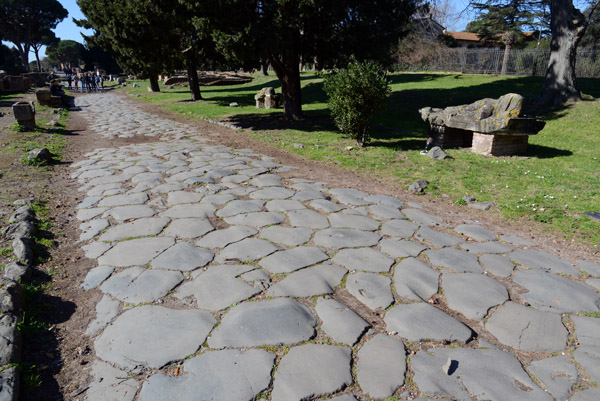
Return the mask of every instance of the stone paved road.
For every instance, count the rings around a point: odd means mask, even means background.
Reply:
[[[399,200],[297,178],[282,179],[278,174],[291,169],[250,150],[208,145],[193,128],[145,113],[113,94],[78,97],[91,127],[101,136],[154,135],[156,142],[93,151],[73,165],[73,173],[87,197],[79,204],[77,217],[81,222],[81,244],[87,257],[98,261],[81,286],[104,294],[86,334],[93,337],[96,359],[89,370],[93,378],[85,395],[88,401],[253,400],[294,401],[325,398],[341,401],[393,398],[398,399],[509,400],[598,400],[600,373],[600,324],[599,313],[600,266],[591,262],[565,260],[529,248],[536,246],[520,238],[503,236],[472,224],[451,227],[416,204],[405,204]]]

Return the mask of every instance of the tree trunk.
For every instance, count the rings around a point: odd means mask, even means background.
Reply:
[[[158,75],[154,73],[149,73],[150,87],[151,91],[154,92],[160,92],[160,89],[158,81]]]
[[[260,66],[260,75],[263,76],[268,76],[268,63],[265,61],[261,61]]]
[[[284,110],[284,115],[287,120],[299,120],[303,119],[302,106],[301,85],[299,67],[299,56],[291,52],[275,55],[270,55],[270,62],[281,84]]]
[[[37,67],[37,71],[40,72],[41,72],[41,63],[39,57],[39,48],[34,46],[33,48],[34,50],[34,54],[36,59]]]
[[[24,45],[24,46],[19,43],[18,45],[17,43],[17,49],[19,53],[23,67],[24,67],[26,72],[29,72],[30,70],[28,57],[29,53],[29,47],[28,45]]]
[[[511,47],[512,47],[510,44],[506,44],[504,53],[503,58],[501,73],[501,75],[507,75],[510,56]]]
[[[551,52],[544,83],[541,91],[534,103],[534,109],[540,110],[570,101],[576,101],[581,99],[581,94],[576,85],[575,67],[577,46],[587,27],[587,22],[585,17],[578,9],[574,8],[572,0],[552,0],[550,4],[551,14]]]
[[[186,62],[188,81],[190,89],[191,99],[193,101],[202,100],[201,92],[200,91],[199,82],[196,65],[192,60],[188,58]]]

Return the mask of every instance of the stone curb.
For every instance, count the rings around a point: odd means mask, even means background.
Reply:
[[[21,362],[22,340],[18,325],[22,318],[23,289],[19,282],[30,279],[33,262],[33,252],[31,246],[31,236],[35,230],[35,215],[29,204],[32,199],[15,201],[15,205],[22,205],[10,216],[9,225],[0,232],[3,237],[12,239],[13,254],[18,261],[10,263],[5,267],[3,277],[0,277],[0,401],[16,401],[19,397],[19,369],[15,365]]]

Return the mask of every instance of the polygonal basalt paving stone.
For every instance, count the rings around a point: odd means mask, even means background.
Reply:
[[[319,317],[322,321],[321,329],[336,342],[350,345],[354,345],[358,341],[360,336],[371,326],[355,312],[345,305],[333,299],[323,298],[319,298],[315,309]]]
[[[509,277],[512,273],[515,267],[515,265],[505,256],[493,254],[485,254],[479,257],[480,262],[484,267],[486,271],[494,275],[501,277]]]
[[[171,207],[167,210],[160,213],[160,215],[172,218],[209,218],[213,216],[216,209],[215,205],[207,204],[179,204]]]
[[[314,237],[314,241],[316,245],[323,246],[327,248],[334,249],[351,248],[358,247],[373,246],[377,244],[381,237],[379,234],[372,232],[366,232],[357,230],[341,229],[326,229],[316,233]]]
[[[341,195],[336,195],[335,197],[339,203],[353,207],[356,206],[367,206],[372,204],[373,203],[357,197],[349,195],[339,194]]]
[[[575,334],[579,343],[582,345],[591,345],[600,347],[600,318],[576,316],[572,316],[571,318],[575,326]]]
[[[570,399],[570,401],[597,401],[600,397],[600,389],[598,388],[589,388],[589,389],[581,391],[579,391],[573,394],[573,395]]]
[[[443,219],[439,217],[428,214],[418,209],[403,209],[404,215],[418,224],[426,226],[441,225],[443,224]]]
[[[263,206],[265,202],[262,200],[233,200],[227,204],[215,214],[220,217],[229,217],[234,216],[238,214],[242,214],[261,211]]]
[[[380,243],[381,250],[393,258],[397,258],[416,257],[422,252],[428,248],[419,243],[413,241],[396,239],[395,237],[391,239],[383,239]]]
[[[85,252],[86,257],[91,259],[95,259],[103,254],[113,246],[110,244],[96,241],[88,244],[82,247]]]
[[[254,178],[250,182],[251,185],[259,187],[282,187],[285,185],[281,181],[281,176],[273,174],[264,174]]]
[[[225,309],[236,303],[240,302],[249,298],[260,292],[260,290],[235,277],[231,271],[236,267],[232,266],[227,268],[219,266],[213,266],[205,272],[200,273],[192,280],[181,285],[175,292],[175,297],[182,299],[192,296],[196,299],[197,307],[201,309],[216,311]],[[254,269],[250,265],[247,270]],[[241,273],[245,270],[237,270]]]
[[[320,199],[316,199],[311,202],[310,205],[313,208],[321,211],[327,213],[332,213],[337,212],[343,209],[344,209],[344,207],[334,202],[328,201],[330,200]]]
[[[119,312],[119,308],[121,303],[117,300],[113,300],[109,295],[104,295],[98,303],[95,308],[96,313],[96,317],[88,326],[85,332],[88,336],[92,336],[96,334],[99,330],[103,329],[109,323],[117,316]]]
[[[418,229],[416,236],[417,239],[424,242],[428,242],[438,247],[450,247],[459,244],[465,241],[461,238],[432,229],[426,226],[424,226]]]
[[[78,220],[82,221],[86,221],[94,218],[101,215],[109,209],[107,208],[92,208],[90,209],[79,209],[77,212],[76,216]]]
[[[91,196],[84,199],[77,205],[77,209],[86,209],[90,208],[94,206],[100,201],[104,198],[100,196]]]
[[[358,299],[358,300],[372,309],[385,309],[394,302],[394,300],[391,289],[391,281],[389,277],[376,274],[359,272],[348,276],[346,283],[346,288],[348,292]]]
[[[300,270],[289,275],[282,280],[270,287],[267,292],[267,296],[278,297],[308,297],[325,294],[330,294],[334,292],[334,288],[339,285],[344,276],[347,272],[345,268],[335,265],[320,265],[313,267]]]
[[[400,210],[400,208],[394,206],[388,205],[378,204],[369,206],[369,210],[374,217],[381,220],[386,219],[400,219],[404,218],[404,214]]]
[[[142,218],[129,223],[126,223],[113,226],[104,232],[99,239],[101,241],[117,241],[129,238],[147,236],[151,236],[159,234],[170,221],[170,219],[165,217],[160,217],[156,218]]]
[[[272,212],[285,212],[295,210],[301,210],[306,208],[303,204],[295,200],[270,200],[265,206],[266,210]]]
[[[200,237],[215,229],[209,220],[200,218],[189,218],[185,219],[174,219],[165,230],[163,235],[184,239],[192,239]]]
[[[467,242],[459,245],[460,247],[470,252],[480,254],[500,254],[509,252],[513,250],[513,248],[507,245],[497,241],[490,241],[488,242],[480,242],[476,243],[472,242]]]
[[[449,307],[461,313],[469,319],[480,319],[484,318],[491,307],[504,303],[508,298],[508,293],[507,289],[495,280],[482,274],[474,273],[463,273],[459,274],[447,273],[442,274],[442,285],[445,297]]]
[[[578,265],[580,270],[581,270],[593,276],[600,276],[600,264],[594,263],[589,261],[581,260],[577,260]]]
[[[541,310],[557,313],[569,313],[583,311],[598,311],[600,303],[600,297],[592,287],[569,279],[564,277],[538,270],[518,270],[514,275],[513,281],[529,291],[520,295],[520,297],[527,301],[534,307]]]
[[[502,343],[516,349],[526,351],[533,351],[550,352],[563,350],[566,346],[568,332],[561,322],[561,316],[554,313],[539,311],[513,302],[509,302],[500,307],[494,312],[485,325],[486,329],[498,339]]]
[[[479,264],[476,256],[469,253],[452,248],[445,248],[437,250],[430,250],[426,252],[432,265],[448,268],[458,273],[466,272],[475,273],[483,273],[483,269]]]
[[[381,234],[388,235],[393,237],[408,238],[412,237],[415,232],[419,226],[413,223],[406,220],[396,219],[385,222],[382,226],[381,229]]]
[[[312,238],[313,232],[311,229],[305,228],[297,228],[277,226],[274,226],[263,229],[260,233],[260,237],[268,240],[277,243],[289,246],[297,246],[306,243]]]
[[[358,352],[357,375],[357,381],[364,393],[370,397],[377,399],[381,399],[392,396],[397,389],[404,384],[406,368],[406,350],[403,343],[399,339],[382,334],[378,334],[367,342]]]
[[[92,363],[91,372],[92,379],[86,392],[86,401],[111,401],[115,400],[124,401],[133,401],[138,389],[138,382],[133,378],[128,378],[128,373],[98,360],[96,360]]]
[[[243,225],[255,227],[261,227],[278,224],[285,220],[285,215],[281,213],[275,212],[252,212],[254,213],[240,214],[225,218],[225,220],[228,224],[235,225]]]
[[[223,248],[230,244],[237,242],[254,235],[258,233],[258,230],[252,227],[242,226],[235,226],[215,231],[209,233],[195,243],[196,245],[209,248]]]
[[[222,194],[215,194],[211,195],[208,195],[204,196],[200,202],[200,203],[204,204],[223,205],[227,203],[236,199],[236,197],[232,195]]]
[[[403,208],[403,203],[399,200],[395,198],[390,196],[376,195],[370,195],[365,198],[365,200],[374,203],[388,206],[392,206],[399,209]]]
[[[175,240],[169,237],[155,237],[151,238],[143,238],[120,242],[113,247],[101,256],[98,260],[98,265],[109,265],[118,267],[143,266],[159,254],[174,244]]]
[[[296,192],[282,187],[270,187],[266,188],[260,189],[249,194],[249,197],[252,199],[271,200],[278,199],[287,199],[292,197]]]
[[[350,370],[351,356],[351,350],[345,347],[317,344],[306,344],[291,349],[282,359],[275,373],[272,397],[272,401],[299,401],[316,398],[320,396],[334,393],[353,383]]]
[[[103,283],[100,289],[105,293],[111,294],[115,298],[128,303],[134,304],[146,302],[153,302],[164,296],[177,285],[183,281],[184,277],[180,272],[170,271],[159,271],[138,267],[132,267],[114,275]]]
[[[308,210],[294,210],[287,213],[291,226],[296,227],[302,227],[314,229],[321,229],[329,227],[329,222],[326,217],[314,211],[306,209]]]
[[[149,206],[145,205],[135,205],[131,206],[121,206],[113,208],[109,210],[104,214],[107,216],[112,216],[115,220],[120,221],[124,221],[128,220],[154,216],[157,212],[156,210]]]
[[[396,291],[399,296],[412,300],[421,300],[426,301],[438,292],[438,281],[440,273],[426,264],[414,258],[408,258],[403,260],[395,267],[394,278],[394,283]]]
[[[376,272],[388,272],[393,264],[394,260],[371,248],[357,248],[353,249],[344,249],[337,253],[332,260],[334,262],[344,266],[349,270]]]
[[[473,401],[472,396],[479,400],[500,401],[516,400],[523,401],[551,401],[552,397],[535,384],[523,369],[519,360],[509,353],[498,350],[470,349],[434,349],[426,351],[420,351],[411,357],[411,367],[414,372],[414,381],[422,393],[438,396],[444,396],[459,401]],[[447,365],[449,360],[451,366],[446,370],[443,366]]]
[[[563,273],[575,276],[579,276],[579,272],[573,267],[569,261],[557,257],[542,251],[530,250],[517,250],[509,255],[512,260],[513,261],[525,267],[534,268],[552,272],[553,273]]]
[[[570,356],[562,355],[552,357],[532,362],[529,369],[544,385],[555,398],[562,400],[567,399],[577,379],[578,374],[575,365],[570,360]]]
[[[213,331],[212,335],[208,340],[208,345],[212,348],[239,347],[251,347],[265,345],[291,345],[311,339],[315,332],[316,320],[308,308],[293,300],[285,298],[264,301],[243,303],[232,308],[223,318],[220,325]]]
[[[600,363],[597,362],[600,360],[600,347],[598,346],[583,345],[576,349],[573,355],[575,360],[585,371],[589,375],[591,380],[596,382],[600,382]]]
[[[214,253],[211,251],[203,248],[199,248],[186,242],[179,242],[165,251],[151,261],[151,265],[152,269],[186,271],[191,271],[204,266],[211,262],[214,257]]]
[[[590,285],[590,286],[594,287],[598,290],[600,290],[600,279],[588,279],[587,281],[586,279],[586,284]]]
[[[496,239],[496,235],[482,227],[477,225],[467,225],[463,224],[458,226],[454,228],[455,231],[460,233],[477,241],[492,241]]]
[[[349,394],[346,394],[336,397],[330,399],[330,401],[357,401],[357,400],[353,395]]]
[[[204,196],[203,194],[194,192],[184,191],[175,191],[169,193],[167,199],[167,204],[170,205],[182,204],[191,203],[195,203],[199,202]]]
[[[89,271],[81,286],[83,289],[88,290],[96,287],[99,285],[107,278],[112,274],[115,269],[111,266],[103,266],[101,265]]]
[[[161,373],[151,376],[144,384],[140,393],[139,401],[156,401],[177,400],[184,401],[207,400],[238,401],[250,401],[269,386],[275,355],[259,349],[251,349],[249,350],[224,350],[207,352],[186,361],[183,366],[183,371],[187,374],[179,376],[169,376]]]
[[[175,310],[157,306],[146,305],[134,308],[125,312],[97,338],[94,344],[97,355],[104,360],[114,363],[124,368],[132,369],[139,365],[154,369],[158,369],[173,361],[182,359],[194,353],[204,341],[216,322],[211,313],[207,311],[189,310]]]
[[[101,232],[110,225],[109,221],[105,219],[96,219],[82,223],[78,228],[84,232],[80,236],[80,241],[86,241],[93,238]]]
[[[530,246],[535,245],[534,243],[528,240],[521,238],[517,236],[509,235],[500,235],[500,239],[510,244],[517,246]]]
[[[139,205],[143,204],[148,201],[149,197],[147,193],[138,193],[134,194],[130,194],[118,195],[107,197],[103,199],[98,203],[98,207],[111,207],[129,205]]]
[[[367,193],[351,188],[334,188],[329,190],[330,193],[335,196],[349,196],[361,199],[367,197],[368,195]]]
[[[381,223],[368,217],[336,213],[329,215],[329,220],[331,227],[336,228],[344,228],[360,230],[367,231],[376,231]]]
[[[328,197],[327,196],[318,190],[304,190],[296,193],[292,198],[292,200],[296,200],[302,202],[316,200],[325,199]]]
[[[400,304],[395,306],[387,312],[384,319],[386,323],[387,330],[397,332],[399,336],[407,339],[411,341],[418,341],[431,340],[439,342],[448,341],[455,341],[466,342],[472,337],[472,333],[471,329],[452,317],[430,305],[426,303],[416,303],[414,304]]]
[[[251,238],[247,238],[243,240],[229,245],[221,251],[216,260],[220,262],[229,261],[241,261],[243,262],[257,260],[269,255],[281,249],[277,246],[268,241]]]
[[[261,260],[259,264],[268,270],[272,273],[288,273],[326,260],[330,257],[319,248],[313,247],[297,247],[289,250],[285,250],[277,252]]]

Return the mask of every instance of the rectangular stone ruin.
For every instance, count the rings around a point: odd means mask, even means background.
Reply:
[[[443,148],[470,147],[473,152],[485,155],[499,156],[524,154],[527,149],[529,135],[536,135],[544,126],[546,122],[530,117],[522,116],[523,97],[517,94],[508,94],[496,99],[483,99],[471,104],[438,109],[429,107],[419,109],[422,119],[430,124],[428,146],[439,146]]]
[[[22,102],[17,102],[12,105],[13,114],[18,123],[23,126],[27,130],[33,130],[36,128],[35,117],[35,106],[33,102],[29,102],[21,101]]]
[[[274,88],[270,87],[265,87],[260,90],[255,96],[256,108],[266,108],[264,109],[279,108],[279,95],[276,94]]]
[[[52,96],[50,89],[46,88],[36,90],[36,99],[40,105],[51,106],[62,106],[62,100],[60,96]]]

